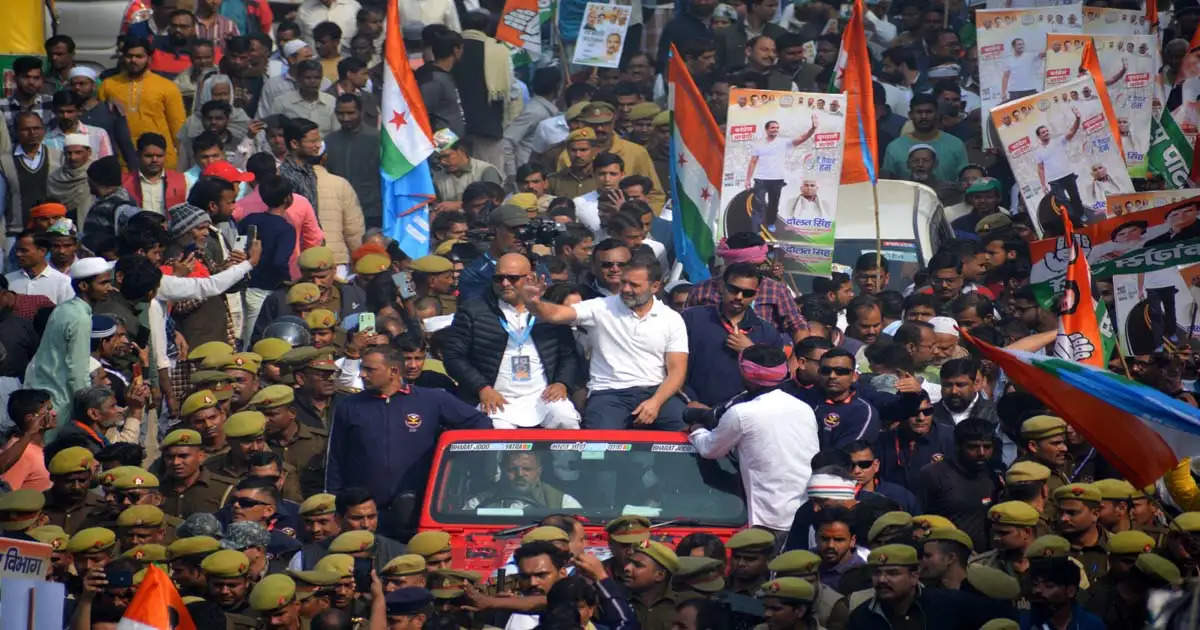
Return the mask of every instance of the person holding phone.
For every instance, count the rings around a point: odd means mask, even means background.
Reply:
[[[287,209],[293,205],[293,188],[289,181],[277,175],[269,175],[258,181],[257,190],[267,208],[267,212],[248,214],[238,224],[240,234],[250,236],[257,235],[263,246],[263,254],[258,266],[251,272],[248,285],[244,295],[244,330],[252,330],[262,305],[271,292],[280,288],[291,279],[289,262],[296,245],[297,233],[287,218]]]

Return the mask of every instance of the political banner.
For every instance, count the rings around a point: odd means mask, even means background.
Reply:
[[[842,169],[846,127],[844,94],[790,92],[735,88],[730,92],[721,192],[722,220],[716,231],[721,235],[744,231],[760,233],[779,250],[786,272],[829,277],[832,262],[837,196]]]
[[[981,106],[984,111],[990,111],[997,106],[1008,101],[1033,95],[1043,89],[1043,84],[1046,37],[1049,33],[1082,33],[1081,5],[1019,9],[994,9],[976,11],[976,22]],[[990,138],[985,120],[984,139]]]
[[[1090,76],[1085,76],[1038,94],[1001,105],[991,111],[992,119],[1026,205],[1039,233],[1042,225],[1053,218],[1056,212],[1050,203],[1051,196],[1068,209],[1077,226],[1105,217],[1107,194],[1133,191],[1133,186]]]
[[[1148,172],[1162,178],[1169,188],[1180,189],[1194,185],[1191,176],[1193,156],[1192,146],[1170,111],[1160,105],[1160,99],[1156,98],[1154,102],[1150,136],[1151,142],[1146,161]]]
[[[1073,0],[987,0],[986,8],[991,9],[1011,9],[1058,6],[1076,4],[1080,3]]]
[[[1152,272],[1119,274],[1112,277],[1117,317],[1117,338],[1125,355],[1151,354],[1162,349],[1166,342],[1174,344],[1200,333],[1200,322],[1197,317],[1200,312],[1200,263],[1169,267]]]
[[[8,538],[0,538],[0,581],[12,578],[17,579],[44,579],[49,570],[53,550],[51,546],[33,541],[27,541]]]
[[[1200,188],[1186,188],[1182,189],[1137,192],[1131,193],[1118,193],[1109,195],[1107,199],[1107,211],[1109,217],[1123,216],[1146,210],[1160,207],[1200,195]]]
[[[1157,73],[1161,64],[1155,35],[1093,35],[1092,38],[1121,136],[1127,169],[1132,177],[1143,177],[1147,169],[1146,161],[1151,142],[1150,130]],[[1047,89],[1070,81],[1081,75],[1082,52],[1086,36],[1051,34],[1047,36],[1045,70],[1045,85]]]
[[[607,68],[618,68],[627,33],[632,17],[632,6],[590,2],[586,6],[582,25],[579,32],[572,62],[576,64]]]
[[[1084,6],[1082,10],[1084,27],[1084,33],[1091,34],[1120,35],[1149,34],[1149,24],[1143,11],[1139,10]]]

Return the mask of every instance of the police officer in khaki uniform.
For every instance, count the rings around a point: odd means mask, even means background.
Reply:
[[[407,552],[419,555],[423,557],[428,571],[433,571],[451,568],[452,557],[451,538],[448,533],[435,530],[428,530],[415,535],[408,541]]]
[[[1107,546],[1109,554],[1109,572],[1092,585],[1087,600],[1087,609],[1101,617],[1109,616],[1110,609],[1118,606],[1116,601],[1120,599],[1116,592],[1117,584],[1134,570],[1137,559],[1141,554],[1151,552],[1155,549],[1155,541],[1145,533],[1132,530],[1112,534],[1108,539]],[[1109,627],[1135,627],[1140,624],[1135,624]]]
[[[1039,537],[1033,541],[1026,550],[1025,556],[1031,563],[1036,562],[1040,559],[1059,558],[1067,558],[1080,567],[1080,577],[1079,592],[1083,593],[1092,587],[1092,583],[1083,569],[1081,562],[1071,556],[1071,545],[1068,540],[1060,536],[1051,534]],[[1084,601],[1084,597],[1080,597],[1080,601]]]
[[[31,489],[22,489],[0,494],[0,530],[4,531],[4,536],[24,540],[33,540],[26,532],[42,524],[45,519],[42,511],[45,505],[45,498],[42,493]]]
[[[265,435],[266,419],[260,411],[241,411],[230,416],[224,425],[223,431],[230,448],[226,453],[208,458],[204,464],[204,468],[238,480],[248,475],[250,468],[249,457],[252,453],[268,450]]]
[[[70,537],[62,528],[56,525],[45,525],[28,530],[27,534],[36,541],[49,545],[52,549],[51,564],[47,579],[65,584],[70,579],[71,556],[65,551]]]
[[[921,552],[921,579],[929,586],[957,590],[961,588],[967,577],[968,562],[973,548],[973,542],[969,535],[955,528],[934,528],[930,534],[920,542],[918,547]]]
[[[678,556],[678,569],[672,577],[671,588],[677,595],[680,602],[698,598],[710,598],[724,590],[726,582],[721,574],[723,563],[717,559],[700,556],[689,556]]]
[[[404,588],[426,588],[428,583],[426,569],[426,563],[424,557],[415,553],[408,553],[393,558],[378,572],[383,583],[385,592],[390,592]]]
[[[210,370],[200,370],[191,374],[190,381],[194,392],[206,389],[212,392],[217,400],[217,405],[226,418],[231,414],[231,403],[233,395],[233,377],[221,370],[212,369]]]
[[[76,532],[68,541],[66,547],[66,552],[71,554],[75,574],[67,584],[67,591],[77,597],[81,594],[83,587],[83,577],[87,576],[89,572],[102,572],[104,568],[113,558],[116,547],[116,534],[110,529],[99,527],[89,527]]]
[[[1071,543],[1071,556],[1080,562],[1090,582],[1094,583],[1108,571],[1107,543],[1109,534],[1099,523],[1100,502],[1101,498],[1100,492],[1091,484],[1072,483],[1061,487],[1054,491],[1052,498],[1058,509],[1058,516],[1055,522],[1058,533]]]
[[[819,630],[824,627],[819,622],[815,613],[815,589],[811,583],[801,578],[791,577],[782,577],[764,583],[756,593],[756,598],[762,602],[767,623],[762,626],[774,630]]]
[[[123,552],[120,557],[133,560],[141,565],[141,569],[145,569],[150,564],[164,565],[167,561],[167,551],[164,545],[156,543],[148,543],[132,547]]]
[[[355,590],[355,585],[353,573],[354,563],[354,557],[348,554],[340,553],[330,553],[319,560],[314,568],[318,571],[325,571],[337,574],[339,580],[331,589],[331,606],[347,613],[356,628],[365,628],[369,611],[364,600],[360,600],[359,594]]]
[[[226,491],[236,480],[220,475],[202,466],[205,457],[201,435],[193,429],[175,429],[165,437],[161,446],[164,472],[162,481],[163,503],[161,507],[167,513],[183,519],[195,512],[217,512],[222,506]]]
[[[263,630],[300,630],[302,626],[301,613],[301,602],[311,596],[311,591],[298,591],[295,582],[291,577],[281,574],[273,574],[265,577],[256,584],[250,592],[249,599],[250,608],[260,617]]]
[[[607,523],[605,527],[608,538],[608,545],[611,555],[603,564],[609,575],[614,577],[623,575],[625,565],[629,560],[635,546],[649,539],[650,535],[650,521],[644,517],[638,516],[622,516]]]
[[[217,394],[212,389],[199,389],[188,396],[181,405],[180,412],[182,420],[181,427],[194,429],[201,435],[206,455],[210,457],[222,454],[228,451],[228,446],[222,429],[226,419],[226,415],[220,404]]]
[[[849,603],[847,598],[835,590],[820,583],[818,571],[821,559],[818,555],[806,550],[792,550],[778,556],[769,563],[768,568],[778,577],[792,577],[801,578],[812,584],[815,590],[815,609],[817,621],[828,630],[841,630],[846,627],[849,614]]]
[[[439,315],[452,315],[457,309],[457,298],[454,293],[453,263],[445,257],[436,255],[428,255],[413,260],[409,269],[414,272],[413,278],[417,293],[424,297],[435,297],[440,305]]]
[[[624,572],[625,578],[624,583],[631,593],[630,603],[643,630],[670,630],[679,598],[671,588],[671,577],[678,569],[678,557],[671,549],[656,541],[645,540],[635,546]]]
[[[259,376],[261,382],[264,386],[274,384],[287,384],[285,380],[286,368],[281,360],[283,356],[292,349],[292,345],[285,340],[273,337],[260,340],[252,346],[252,351],[262,357]]]
[[[729,590],[735,593],[754,597],[761,585],[769,578],[768,564],[774,555],[775,545],[775,537],[773,533],[760,528],[747,528],[733,535],[726,544],[731,553],[731,558],[728,578]]]
[[[1047,516],[1047,506],[1049,502],[1050,491],[1048,485],[1051,474],[1050,468],[1034,461],[1025,460],[1014,462],[1005,474],[1004,496],[1008,500],[1025,502],[1039,512],[1039,518],[1036,530],[1037,536],[1053,533],[1053,527]]]
[[[1007,501],[992,506],[987,513],[990,524],[992,550],[976,554],[970,560],[970,564],[978,564],[1001,570],[1014,577],[1023,578],[1028,570],[1026,551],[1037,537],[1035,533],[1040,516],[1036,510],[1028,504],[1020,501]]]
[[[320,492],[324,488],[325,460],[328,438],[328,433],[322,429],[313,428],[298,422],[294,405],[294,390],[286,385],[270,385],[258,391],[250,401],[250,408],[262,413],[266,419],[266,437],[270,448],[280,455],[286,463],[299,471],[297,482],[302,495],[308,497]]]
[[[570,164],[548,176],[548,191],[555,196],[571,199],[596,191],[596,183],[592,168],[596,153],[597,137],[592,128],[580,127],[569,132],[563,146],[569,157]],[[568,112],[577,108],[576,117],[586,103],[578,103],[568,108]]]
[[[1099,492],[1101,497],[1099,518],[1101,526],[1111,533],[1118,533],[1132,529],[1130,514],[1133,498],[1136,490],[1127,480],[1110,478],[1096,481],[1092,484]]]
[[[258,376],[263,357],[253,352],[234,353],[221,367],[225,373],[235,379],[232,385],[233,395],[231,401],[231,406],[234,411],[240,411],[246,409],[251,399],[260,387]]]
[[[206,575],[207,589],[207,600],[218,605],[225,614],[227,622],[233,630],[257,630],[258,622],[248,600],[250,585],[248,574],[250,567],[250,560],[243,552],[227,549],[223,549],[209,555],[202,561],[201,566]]]
[[[134,505],[123,510],[118,516],[116,523],[118,536],[122,549],[128,549],[135,546],[147,544],[167,544],[175,539],[175,528],[166,524],[166,516],[162,510],[156,506],[150,505]]]
[[[311,346],[301,346],[294,349],[282,358],[291,368],[291,374],[296,386],[293,406],[300,422],[310,427],[328,431],[333,415],[333,410],[342,397],[337,390],[335,377],[339,370],[332,356],[332,349],[328,348],[318,349]]]
[[[1147,594],[1151,589],[1174,590],[1183,583],[1179,568],[1165,558],[1152,552],[1128,553],[1128,566],[1118,578],[1111,572],[1090,590],[1085,608],[1102,619],[1108,628],[1137,628],[1146,626],[1147,608]],[[1117,538],[1118,534],[1109,541]]]
[[[312,308],[324,308],[337,314],[340,321],[352,313],[360,311],[366,303],[366,297],[362,289],[351,284],[344,284],[337,281],[336,276],[337,267],[332,250],[326,246],[315,246],[302,251],[296,260],[301,272],[301,282],[315,284],[321,292],[316,302],[311,305]],[[264,331],[268,325],[283,315],[303,315],[284,302],[288,291],[280,288],[268,296],[264,302],[251,337],[254,342],[261,339]]]
[[[101,501],[96,494],[89,492],[92,482],[96,461],[91,451],[83,447],[68,447],[55,454],[47,466],[53,485],[45,493],[45,504],[42,511],[51,524],[60,526],[69,534],[79,530],[92,518],[92,513],[100,511]]]
[[[297,592],[306,593],[308,597],[301,603],[300,614],[306,627],[309,620],[332,606],[333,591],[340,581],[340,577],[337,573],[326,570],[287,570],[286,574],[294,580]]]
[[[171,571],[171,577],[182,595],[203,597],[207,595],[207,582],[206,575],[201,566],[203,559],[221,549],[219,540],[208,536],[191,536],[175,540],[167,546],[167,558]]]
[[[331,349],[343,347],[345,342],[345,334],[338,336],[336,327],[338,321],[335,313],[326,309],[317,309],[308,312],[303,318],[312,336],[312,345],[319,349]]]
[[[1047,481],[1047,488],[1051,495],[1061,486],[1071,482],[1067,474],[1070,465],[1069,450],[1066,440],[1067,425],[1064,420],[1056,416],[1038,415],[1025,420],[1021,426],[1021,436],[1023,453],[1018,457],[1018,461],[1033,461],[1050,468],[1051,474]]]
[[[998,569],[976,564],[967,568],[964,580],[960,586],[960,590],[1003,602],[1009,606],[1019,605],[1022,599],[1020,582],[1014,577]]]

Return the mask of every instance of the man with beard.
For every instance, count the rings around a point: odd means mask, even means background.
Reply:
[[[567,576],[567,564],[570,559],[570,554],[548,541],[536,541],[523,544],[515,551],[514,557],[519,573],[520,587],[523,594],[527,596],[544,596],[548,594],[553,585]],[[516,612],[512,614],[505,626],[506,630],[527,630],[538,626],[541,614]]]
[[[1007,212],[1000,205],[1002,198],[1002,190],[999,180],[991,177],[980,177],[964,191],[965,202],[972,208],[970,212],[954,220],[951,225],[959,238],[976,238],[976,226],[983,219],[997,212]]]
[[[235,379],[232,386],[233,396],[231,400],[231,408],[235,411],[241,411],[247,409],[250,401],[258,391],[260,386],[258,374],[260,369],[261,356],[251,352],[244,352],[231,355],[221,367],[224,372]]]
[[[854,356],[845,350],[833,347],[821,356],[818,370],[818,386],[824,398],[814,408],[820,431],[821,449],[840,448],[856,440],[865,440],[869,442],[876,440],[880,429],[879,413],[871,403],[858,396],[854,386],[858,380]]]
[[[709,24],[712,15],[717,6],[717,0],[696,0],[688,3],[686,11],[680,12],[664,27],[659,40],[657,53],[654,57],[657,61],[657,72],[665,75],[671,46],[673,44],[681,48],[691,41],[702,40],[712,41],[714,36]]]
[[[192,63],[189,46],[196,37],[196,20],[194,14],[185,9],[178,9],[170,13],[166,37],[158,36],[153,39],[154,47],[150,62],[150,70],[173,80],[178,74],[189,71]]]
[[[65,90],[54,93],[52,103],[55,116],[51,129],[47,131],[44,142],[47,146],[60,150],[64,149],[64,142],[68,134],[85,134],[92,158],[98,158],[113,154],[112,144],[106,131],[98,127],[84,124],[80,119],[83,112],[84,99],[72,91]]]
[[[908,111],[908,116],[914,126],[910,133],[901,135],[887,145],[881,171],[903,179],[910,179],[912,174],[908,162],[913,147],[927,144],[927,149],[937,157],[931,173],[934,179],[941,182],[957,182],[959,171],[968,163],[965,146],[960,139],[939,129],[936,99],[932,95],[918,94],[912,97]]]
[[[548,484],[541,481],[542,467],[539,457],[535,453],[519,452],[507,452],[501,463],[502,478],[497,487],[469,499],[464,507],[465,510],[473,510],[479,507],[522,507],[535,506],[553,511],[578,509],[582,507],[574,497]]]
[[[580,325],[595,342],[590,368],[589,395],[583,423],[585,428],[630,428],[634,426],[651,425],[660,430],[679,430],[685,427],[682,416],[685,404],[678,394],[686,378],[688,345],[686,328],[681,316],[654,296],[662,288],[662,269],[656,259],[640,256],[632,259],[624,268],[620,295],[586,300],[573,306],[556,305],[541,299],[543,287],[526,285],[523,297],[530,312],[547,323]],[[627,342],[635,337],[647,341],[635,346]]]
[[[69,534],[78,531],[101,510],[101,502],[97,495],[89,492],[94,474],[95,460],[90,450],[81,447],[69,447],[58,452],[50,461],[48,468],[52,485],[45,493],[45,503],[42,512],[48,519],[48,523],[62,527]],[[36,395],[38,390],[17,390],[10,399],[9,407],[14,407],[13,400],[22,401],[23,407],[25,400],[33,401],[42,397],[42,404],[48,409],[48,397]]]
[[[223,549],[211,554],[202,561],[201,567],[205,574],[207,586],[207,600],[217,604],[225,614],[227,622],[233,630],[257,630],[258,622],[247,600],[250,587],[249,571],[251,562],[245,553],[231,549]]]
[[[50,241],[50,265],[62,273],[67,274],[72,264],[78,259],[77,255],[79,244],[75,223],[69,219],[64,218],[56,221],[47,231]],[[13,349],[9,348],[10,354]]]
[[[1070,482],[1066,472],[1070,470],[1069,449],[1066,440],[1067,427],[1065,421],[1055,416],[1038,415],[1027,419],[1021,424],[1020,433],[1023,452],[1015,461],[1031,461],[1042,465],[1050,469],[1051,473],[1046,483],[1048,494],[1053,496],[1057,489]]]
[[[882,327],[882,313],[879,301],[871,295],[861,295],[854,298],[846,307],[847,323],[846,334],[851,337],[860,341],[865,345],[874,344],[879,338]]]
[[[776,65],[778,57],[775,40],[771,35],[763,34],[750,39],[744,46],[746,63],[740,75],[741,80],[753,81],[762,88],[774,90],[795,91],[799,89],[788,74],[777,69]]]
[[[942,399],[934,408],[933,421],[952,426],[970,418],[982,419],[995,425],[1000,421],[993,401],[984,397],[978,388],[980,365],[977,360],[969,358],[946,360],[941,369],[941,389]]]
[[[920,566],[919,573],[923,582],[930,586],[954,590],[958,590],[966,580],[967,576],[968,559],[973,548],[971,539],[961,530],[950,528],[934,528],[929,535],[921,541]]]
[[[74,66],[68,74],[69,89],[82,99],[80,110],[80,119],[82,123],[101,129],[107,133],[110,144],[126,164],[137,164],[137,155],[127,122],[118,104],[103,102],[97,97],[97,86],[99,82],[99,76],[96,71],[86,66]]]
[[[976,548],[985,549],[987,545],[984,528],[987,511],[1004,483],[990,467],[994,449],[994,425],[984,420],[971,417],[954,427],[955,454],[925,467],[919,473],[918,498],[928,513],[945,516],[970,535]]]
[[[1056,531],[1070,542],[1071,548],[1069,555],[1080,562],[1084,572],[1090,583],[1094,583],[1108,572],[1109,562],[1107,550],[1109,534],[1099,523],[1101,494],[1092,484],[1075,483],[1062,486],[1053,492],[1052,499],[1057,509],[1057,515],[1054,520]]]
[[[112,101],[124,106],[131,136],[138,137],[147,132],[159,133],[168,143],[165,165],[167,169],[175,170],[177,153],[174,141],[186,118],[181,94],[173,82],[154,73],[148,72],[151,48],[147,41],[138,39],[125,40],[122,49],[122,73],[104,80],[97,95],[101,100]]]
[[[863,564],[862,558],[856,553],[857,539],[853,531],[854,516],[848,509],[841,507],[829,507],[818,511],[814,523],[814,528],[816,535],[816,553],[821,558],[817,573],[822,586],[837,591],[842,577],[851,570]]]
[[[1083,609],[1076,601],[1081,581],[1081,572],[1077,564],[1064,556],[1037,560],[1031,565],[1029,573],[1032,583],[1031,610],[1021,613],[1021,628],[1053,627],[1058,628],[1076,628],[1080,630],[1095,630],[1105,628],[1104,624],[1099,618]]]
[[[814,408],[823,400],[823,391],[820,386],[821,379],[819,375],[820,360],[833,346],[826,338],[818,336],[811,336],[802,339],[796,343],[789,358],[789,370],[792,378],[782,386],[783,390]]]
[[[912,546],[901,544],[889,544],[873,549],[866,562],[872,567],[873,596],[851,613],[847,627],[858,629],[893,628],[979,628],[992,618],[1006,616],[1009,612],[1006,607],[960,591],[923,587],[920,582],[917,551]]]

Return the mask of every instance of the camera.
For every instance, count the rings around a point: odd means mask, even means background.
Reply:
[[[527,246],[537,244],[553,247],[556,238],[566,230],[566,226],[548,218],[534,218],[527,224],[516,230],[516,238]]]

